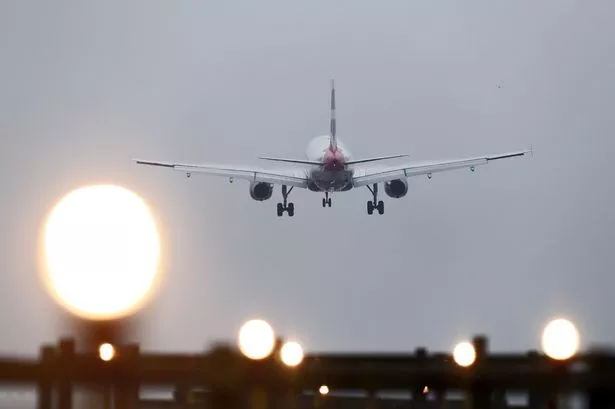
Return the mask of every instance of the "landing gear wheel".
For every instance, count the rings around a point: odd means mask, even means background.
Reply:
[[[325,192],[325,196],[322,200],[322,206],[325,207],[331,207],[332,203],[332,199],[329,196],[329,192]]]
[[[375,209],[379,211],[378,212],[381,216],[384,212],[384,201],[378,201],[378,185],[373,183],[373,187],[367,186],[373,196],[373,201],[367,201],[367,211],[369,215],[372,215]]]
[[[288,195],[289,195],[293,188],[288,189],[286,185],[282,185],[282,190],[283,202],[277,204],[277,214],[280,218],[286,210],[291,218],[294,214],[294,204],[287,202]]]
[[[373,203],[372,201],[368,201],[367,204],[367,213],[370,215],[372,215],[374,210]]]

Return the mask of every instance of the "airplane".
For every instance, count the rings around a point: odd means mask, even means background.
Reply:
[[[293,217],[295,212],[294,204],[287,199],[293,188],[307,189],[313,192],[324,193],[322,200],[322,207],[332,207],[331,195],[335,192],[344,192],[366,186],[374,199],[367,202],[367,214],[372,215],[376,209],[379,215],[384,214],[384,202],[378,199],[379,184],[383,184],[386,195],[396,199],[404,197],[408,191],[408,178],[423,175],[430,179],[433,173],[465,168],[469,168],[473,173],[477,166],[484,165],[496,160],[525,156],[533,151],[528,150],[454,160],[424,163],[407,163],[390,166],[373,166],[374,163],[409,156],[404,154],[354,159],[350,152],[336,134],[336,124],[335,85],[332,79],[330,99],[330,133],[316,137],[310,140],[305,151],[305,159],[270,157],[259,157],[263,160],[296,165],[290,168],[278,169],[262,169],[251,167],[229,166],[211,164],[193,164],[131,159],[138,164],[162,167],[185,173],[187,178],[196,173],[225,177],[232,183],[236,178],[250,182],[249,191],[251,198],[257,201],[266,201],[272,197],[274,185],[281,186],[282,201],[277,204],[277,214],[280,218],[286,211],[289,217]]]

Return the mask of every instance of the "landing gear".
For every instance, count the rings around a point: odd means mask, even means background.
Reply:
[[[368,201],[367,204],[367,214],[372,215],[374,210],[378,210],[378,212],[381,216],[384,212],[384,205],[383,201],[379,201],[375,206],[373,201]]]
[[[277,214],[280,218],[286,210],[289,217],[294,217],[294,203],[287,201],[289,195],[293,188],[292,185],[289,190],[286,185],[282,185],[282,190],[283,202],[277,204]]]
[[[329,196],[329,192],[325,192],[325,198],[322,199],[322,206],[323,208],[329,206],[327,207],[331,207],[332,203],[332,200]]]
[[[376,209],[381,216],[384,212],[384,201],[378,201],[378,185],[373,183],[373,187],[367,186],[373,196],[373,201],[367,201],[367,213],[371,216]]]

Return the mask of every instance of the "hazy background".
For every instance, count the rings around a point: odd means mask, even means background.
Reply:
[[[233,337],[244,319],[266,317],[281,334],[299,337],[310,350],[405,350],[421,345],[442,350],[477,332],[487,332],[497,350],[537,347],[541,327],[552,315],[563,314],[577,322],[586,341],[614,341],[613,300],[614,233],[612,165],[615,92],[615,27],[611,24],[615,6],[611,1],[337,1],[219,1],[11,1],[0,1],[0,295],[0,351],[34,352],[41,342],[58,337],[58,311],[37,280],[37,241],[44,215],[65,192],[90,183],[115,182],[141,194],[158,217],[164,238],[166,284],[144,318],[143,347],[170,350],[199,350],[212,340]],[[320,194],[293,190],[296,217],[276,218],[279,188],[271,200],[261,203],[250,200],[247,183],[195,176],[187,181],[181,174],[133,165],[128,158],[257,164],[259,154],[300,157],[310,137],[328,132],[329,78],[337,79],[338,134],[356,156],[410,153],[413,160],[446,159],[534,147],[533,160],[510,160],[480,168],[475,174],[461,171],[410,180],[409,196],[400,200],[386,199],[386,215],[366,215],[367,188],[333,196],[333,208],[322,209]]]

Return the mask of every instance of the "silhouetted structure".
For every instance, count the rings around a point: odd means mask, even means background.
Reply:
[[[449,390],[464,390],[467,396],[466,406],[480,409],[501,406],[502,392],[513,389],[530,391],[530,407],[546,407],[556,392],[582,391],[590,393],[590,409],[611,407],[615,390],[615,354],[599,352],[576,356],[567,361],[558,362],[536,352],[521,354],[488,354],[486,337],[476,337],[474,343],[477,354],[476,362],[467,369],[456,365],[450,354],[430,353],[422,347],[411,354],[314,354],[306,356],[300,367],[290,368],[281,364],[277,353],[262,361],[251,361],[229,346],[219,346],[205,353],[192,355],[141,353],[137,344],[116,345],[117,356],[108,363],[98,358],[97,351],[77,352],[74,340],[65,338],[57,345],[43,346],[40,360],[21,360],[0,357],[0,381],[6,383],[38,383],[40,409],[71,409],[74,384],[105,386],[106,391],[113,390],[114,409],[126,409],[139,407],[138,391],[142,385],[177,387],[175,407],[199,406],[212,408],[297,409],[305,407],[307,398],[300,393],[306,390],[317,391],[321,385],[327,385],[332,391],[341,390],[365,391],[369,396],[363,399],[364,407],[374,408],[385,403],[374,398],[377,392],[407,390],[416,398],[406,402],[406,407],[421,408],[441,404],[440,397],[434,403],[425,401],[422,389],[426,386],[437,395]],[[351,401],[328,396],[312,398],[311,407],[351,409]],[[200,399],[188,399],[198,388],[208,390]],[[54,404],[52,390],[56,397]]]
[[[352,396],[331,396],[321,397],[314,395],[303,394],[297,396],[295,409],[311,409],[320,408],[324,409],[328,408],[335,409],[365,409],[368,402],[368,397]],[[466,401],[461,400],[453,400],[439,401],[435,399],[429,400],[421,400],[417,403],[408,399],[394,398],[376,398],[373,405],[378,409],[408,409],[412,408],[421,409],[467,409]],[[206,393],[200,393],[197,399],[192,400],[181,403],[171,400],[143,399],[139,403],[139,409],[177,409],[184,408],[188,409],[205,408],[210,408],[209,402],[209,398]],[[238,407],[250,408],[248,399],[243,399],[244,405]],[[505,406],[501,406],[497,409],[504,409]],[[282,406],[281,407],[286,408],[289,406]]]

